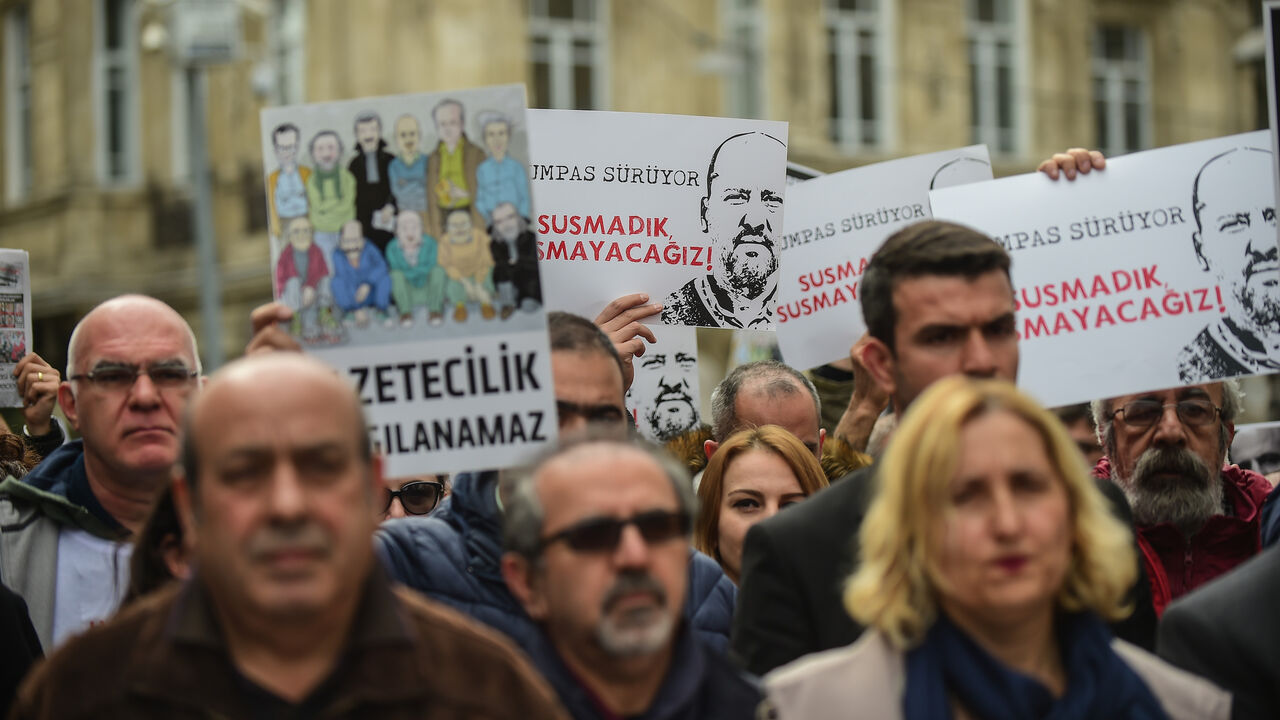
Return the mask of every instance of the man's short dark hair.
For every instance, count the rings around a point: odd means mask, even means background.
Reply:
[[[550,311],[546,316],[552,352],[562,351],[571,352],[598,352],[606,355],[615,361],[621,374],[625,377],[622,361],[612,341],[597,325],[583,317],[562,311]]]
[[[382,121],[379,113],[371,110],[366,110],[356,116],[353,123],[353,131],[358,130],[358,125],[370,122],[378,122],[380,132],[382,127]]]
[[[812,382],[799,371],[783,363],[771,359],[743,364],[735,368],[716,386],[711,396],[712,418],[712,439],[719,444],[735,432],[745,428],[737,414],[736,399],[745,386],[751,385],[754,390],[766,393],[771,397],[785,396],[807,390],[814,402],[816,419],[821,417],[820,399]]]
[[[293,123],[288,122],[278,125],[272,132],[272,139],[273,147],[278,147],[278,144],[276,140],[277,136],[286,132],[294,132],[300,139],[301,135],[299,128]]]
[[[894,289],[900,281],[925,275],[960,276],[970,279],[1000,269],[1008,279],[1011,260],[1003,247],[988,236],[971,228],[954,223],[930,220],[913,224],[891,235],[872,257],[862,278],[861,305],[868,333],[893,350],[897,312],[892,299]]]

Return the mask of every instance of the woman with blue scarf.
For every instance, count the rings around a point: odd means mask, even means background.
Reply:
[[[1007,383],[954,377],[936,383],[911,406],[878,467],[876,493],[860,530],[861,563],[846,587],[845,606],[868,630],[853,645],[804,657],[765,677],[772,714],[778,718],[901,718],[905,720],[1104,720],[1200,720],[1229,717],[1230,696],[1209,682],[1176,669],[1136,647],[1112,638],[1105,622],[1128,614],[1126,599],[1137,569],[1130,531],[1112,515],[1067,432],[1052,415]]]

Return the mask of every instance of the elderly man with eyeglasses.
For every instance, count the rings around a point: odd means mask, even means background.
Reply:
[[[1219,383],[1188,386],[1095,401],[1092,410],[1105,456],[1095,467],[1095,476],[1111,479],[1121,487],[1130,501],[1141,553],[1150,578],[1153,601],[1158,615],[1170,601],[1227,572],[1260,551],[1260,509],[1272,485],[1259,474],[1225,463],[1242,397],[1237,381],[1229,380]]]
[[[753,718],[762,696],[756,684],[731,666],[725,655],[697,641],[683,614],[690,559],[690,532],[696,507],[688,474],[677,461],[642,443],[597,433],[572,438],[543,457],[528,471],[503,474],[501,489],[505,507],[502,573],[508,587],[540,629],[538,637],[523,647],[574,718],[642,717],[654,720],[723,720]]]
[[[41,643],[46,651],[114,612],[127,587],[131,537],[142,527],[160,490],[166,485],[179,454],[181,415],[199,383],[200,366],[194,335],[184,319],[164,302],[141,295],[125,295],[101,303],[76,325],[69,342],[67,376],[57,391],[60,405],[81,439],[58,448],[21,481],[8,477],[0,486],[0,579],[25,599]]]

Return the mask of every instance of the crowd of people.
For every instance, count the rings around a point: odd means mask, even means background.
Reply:
[[[521,468],[385,480],[356,395],[331,369],[306,356],[287,330],[295,311],[277,302],[254,310],[247,356],[203,378],[194,336],[181,316],[159,300],[133,294],[106,300],[83,317],[68,340],[66,377],[35,354],[16,365],[25,426],[0,438],[0,629],[0,711],[12,702],[9,718],[149,717],[836,718],[1260,718],[1280,715],[1280,668],[1268,605],[1280,583],[1280,550],[1264,546],[1261,527],[1278,513],[1266,478],[1227,460],[1241,398],[1234,380],[1147,392],[1050,412],[1015,388],[1019,353],[1009,255],[992,239],[960,225],[926,220],[894,233],[872,257],[863,276],[861,305],[868,330],[844,366],[807,375],[776,361],[750,363],[730,371],[713,392],[711,426],[657,447],[638,438],[625,399],[634,361],[655,338],[643,323],[664,309],[641,294],[620,297],[594,320],[552,311],[547,320],[561,441]],[[1045,173],[1074,175],[1105,167],[1098,154],[1075,149],[1046,161]],[[80,438],[70,441],[52,414],[56,402]],[[824,429],[823,403],[844,413]]]

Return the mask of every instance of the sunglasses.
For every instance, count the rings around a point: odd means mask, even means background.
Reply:
[[[426,515],[436,508],[444,493],[444,484],[438,481],[413,481],[403,485],[399,490],[389,490],[386,504],[383,511],[384,516],[389,510],[392,502],[398,497],[406,513],[414,515]]]
[[[629,518],[591,518],[541,539],[539,551],[558,541],[564,541],[572,549],[579,552],[612,552],[618,547],[624,527],[634,525],[646,543],[653,544],[664,542],[689,533],[690,519],[685,513],[677,511],[654,510],[637,514]]]

